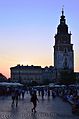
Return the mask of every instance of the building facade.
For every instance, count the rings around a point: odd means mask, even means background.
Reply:
[[[14,67],[12,67],[10,68],[11,76],[11,80],[15,82],[28,83],[35,81],[36,82],[39,84],[43,83],[47,81],[52,82],[53,81],[55,77],[54,76],[54,68],[52,66],[43,68],[40,66],[35,66],[31,65],[31,66],[26,65],[28,66],[18,65]]]
[[[56,70],[57,74],[57,77],[60,77],[59,74],[60,76],[59,72],[63,70],[74,71],[74,57],[73,44],[71,44],[71,33],[72,32],[68,33],[68,25],[66,24],[66,20],[64,15],[64,11],[62,8],[62,14],[60,18],[60,23],[57,28],[57,35],[56,33],[55,38],[54,53],[54,66]]]
[[[35,66],[31,65],[33,66],[27,66],[29,65],[25,66],[21,65],[23,66],[18,65],[14,67],[12,67],[10,68],[11,72],[11,77],[12,81],[26,83],[27,82],[28,83],[32,81],[38,80],[36,81],[39,82],[41,81],[41,75],[42,71],[41,73],[41,67],[39,66]]]

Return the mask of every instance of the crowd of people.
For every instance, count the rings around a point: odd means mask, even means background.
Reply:
[[[13,89],[12,94],[11,92],[12,100],[12,108],[15,104],[17,108],[18,105],[18,101],[22,95],[22,99],[24,99],[25,91],[26,90],[15,89],[17,88]]]
[[[72,107],[72,112],[76,112],[77,113],[78,112],[79,114],[79,96],[77,88],[72,86],[66,86],[62,87],[58,87],[48,88],[50,87],[44,88],[40,88],[36,90],[36,93],[40,96],[41,96],[43,100],[45,96],[46,97],[47,96],[49,100],[50,97],[51,95],[53,99],[58,96],[59,97],[61,97],[63,101],[67,101],[67,102],[71,103]]]
[[[68,86],[59,87],[55,87],[43,86],[45,87],[40,86],[38,87],[29,87],[25,89],[15,88],[14,87],[11,91],[12,104],[11,105],[12,107],[16,106],[16,107],[18,106],[18,102],[20,98],[23,99],[25,98],[25,94],[27,91],[27,94],[30,94],[30,101],[33,105],[32,112],[36,112],[37,101],[38,102],[39,102],[39,98],[38,100],[39,96],[40,96],[42,100],[47,99],[45,98],[50,99],[51,96],[53,100],[54,98],[59,97],[64,101],[70,102],[72,105],[72,112],[76,112],[78,111],[79,113],[79,98],[78,91],[76,87]]]

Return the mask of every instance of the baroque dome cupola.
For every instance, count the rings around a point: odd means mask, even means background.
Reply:
[[[68,25],[66,25],[66,20],[64,15],[64,11],[62,7],[62,14],[60,18],[60,23],[57,28],[57,33],[60,34],[67,34],[68,32]]]

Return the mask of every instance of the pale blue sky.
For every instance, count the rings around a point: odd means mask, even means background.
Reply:
[[[56,0],[3,0],[1,1],[0,2],[0,72],[2,73],[8,77],[10,76],[10,67],[14,66],[18,64],[31,65],[35,65],[48,66],[53,65],[53,52],[54,40],[54,36],[56,32],[57,27],[60,19],[62,6],[64,5],[65,16],[66,16],[68,27],[69,25],[69,33],[71,30],[72,36],[72,43],[74,44],[75,56],[75,71],[79,71],[79,62],[78,64],[79,58],[79,22],[79,12],[78,14],[79,8],[79,1],[77,0],[60,0],[62,1]]]

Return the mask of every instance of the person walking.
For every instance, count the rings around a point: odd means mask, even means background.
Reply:
[[[24,99],[25,92],[26,91],[22,90],[22,99]]]
[[[42,100],[44,100],[44,89],[42,89],[41,92]]]
[[[14,107],[15,104],[17,108],[18,104],[19,94],[19,90],[15,89],[12,91],[12,102],[11,106]]]
[[[13,90],[12,93],[12,102],[11,106],[13,107],[14,106],[15,96],[15,90]]]
[[[32,112],[36,112],[36,108],[38,99],[36,93],[36,91],[34,91],[31,96],[31,101],[33,105]]]
[[[16,108],[18,106],[18,102],[19,94],[19,90],[16,90],[15,93],[15,98]]]

